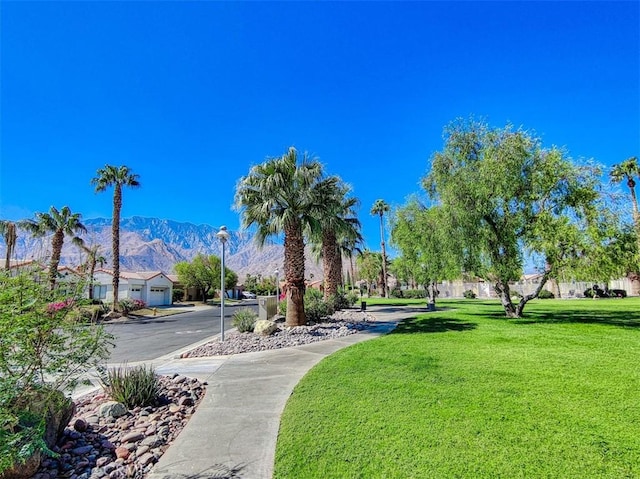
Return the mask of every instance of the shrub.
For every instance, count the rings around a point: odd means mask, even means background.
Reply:
[[[610,290],[610,296],[612,297],[625,298],[627,297],[627,293],[626,290],[622,289],[612,289],[614,290]]]
[[[464,298],[469,299],[474,299],[476,298],[476,294],[471,290],[465,290],[463,294]]]
[[[329,298],[328,303],[334,311],[342,310],[348,308],[350,305],[348,300],[346,296],[343,292],[339,291],[331,297]]]
[[[352,290],[348,292],[346,296],[349,306],[351,306],[355,305],[358,301],[360,297],[358,293],[354,290]]]
[[[287,300],[285,299],[281,300],[283,301],[279,301],[278,306],[278,311],[279,315],[284,316],[286,316],[287,306]]]
[[[543,291],[542,289],[538,295],[539,300],[540,299],[552,299],[555,297],[553,293],[547,290],[543,289]]]
[[[118,302],[120,309],[124,315],[130,312],[146,308],[147,307],[146,303],[142,300],[138,299],[125,298]]]
[[[243,333],[248,332],[253,332],[254,328],[257,318],[257,314],[249,308],[244,308],[239,310],[234,313],[232,321],[232,325],[237,328],[239,332]]]
[[[172,302],[179,302],[183,300],[184,296],[184,289],[174,288],[172,291]]]
[[[47,425],[46,418],[25,407],[32,391],[54,391],[46,396],[45,401],[55,402],[59,392],[75,386],[81,376],[107,358],[113,337],[107,334],[101,326],[80,324],[69,320],[69,314],[75,311],[78,298],[62,296],[60,291],[50,291],[45,283],[40,284],[28,275],[9,276],[3,270],[0,274],[0,386],[0,474],[17,464],[23,463],[35,453],[47,451],[43,435]]]
[[[305,305],[305,313],[309,322],[318,322],[323,318],[330,316],[334,311],[332,305],[324,301],[322,293],[318,290],[311,288],[306,290],[304,299]]]
[[[125,366],[108,370],[105,376],[101,378],[104,387],[113,400],[123,403],[127,408],[131,409],[136,407],[153,406],[157,405],[159,401],[159,382],[154,370],[152,367],[147,368],[145,365],[129,369]]]
[[[423,299],[427,297],[426,291],[423,289],[417,289],[415,290],[406,290],[402,291],[402,297],[409,299]]]
[[[391,293],[389,294],[391,298],[403,298],[403,291],[399,288],[395,288],[389,292]]]

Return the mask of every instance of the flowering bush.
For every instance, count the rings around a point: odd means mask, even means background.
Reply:
[[[126,299],[119,301],[120,310],[125,314],[129,312],[138,310],[143,309],[147,307],[146,303],[143,300],[137,299],[124,298]]]
[[[56,302],[48,304],[46,308],[47,313],[53,314],[70,309],[75,305],[75,300],[72,298],[68,298],[63,301]]]

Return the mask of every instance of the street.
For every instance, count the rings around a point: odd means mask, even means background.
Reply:
[[[121,323],[105,324],[105,329],[115,336],[115,347],[112,351],[109,363],[116,363],[144,361],[151,360],[183,348],[191,344],[205,339],[220,334],[220,308],[215,306],[203,310],[176,314],[162,317],[143,319],[134,319]],[[233,328],[231,323],[234,312],[242,308],[250,308],[257,312],[257,300],[246,300],[239,303],[225,304],[225,331]]]

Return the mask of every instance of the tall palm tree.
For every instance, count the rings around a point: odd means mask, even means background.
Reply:
[[[260,246],[264,246],[266,239],[284,233],[284,275],[287,304],[286,326],[296,326],[306,324],[304,305],[305,284],[304,279],[305,268],[304,235],[305,228],[318,229],[317,214],[321,206],[317,203],[319,196],[316,191],[323,176],[323,166],[317,159],[308,157],[306,152],[300,160],[295,147],[290,147],[288,152],[278,158],[272,158],[251,168],[247,176],[242,177],[237,184],[235,198],[235,208],[240,211],[243,227],[247,228],[253,225],[257,227],[256,240]]]
[[[324,298],[328,299],[335,295],[342,280],[342,253],[339,240],[348,236],[354,236],[359,235],[360,223],[355,215],[354,209],[359,203],[356,197],[348,197],[351,188],[338,177],[333,176],[320,183],[317,191],[320,195],[319,202],[322,206],[318,219],[320,223],[321,232],[312,241],[320,241],[324,275]]]
[[[340,249],[341,257],[349,259],[350,273],[352,284],[353,286],[358,278],[354,267],[354,257],[362,253],[362,249],[360,248],[364,243],[364,239],[359,229],[357,230],[345,231],[338,239],[338,244]]]
[[[0,220],[0,233],[3,237],[6,245],[5,268],[7,271],[10,267],[10,259],[14,252],[17,241],[17,228],[16,223],[8,220]]]
[[[118,302],[118,295],[120,268],[119,248],[120,242],[120,216],[122,205],[122,187],[136,188],[140,186],[139,175],[133,173],[127,166],[123,165],[118,167],[106,164],[104,168],[97,170],[97,176],[92,179],[91,183],[95,188],[95,192],[102,192],[113,186],[114,190],[113,199],[112,238],[113,272],[113,300],[112,311],[116,311]]]
[[[52,245],[52,255],[50,260],[48,277],[51,291],[55,288],[61,254],[65,236],[76,237],[79,232],[86,232],[86,228],[81,222],[81,214],[77,213],[72,213],[69,207],[65,206],[59,211],[53,206],[51,206],[49,212],[37,212],[34,220],[25,221],[24,226],[28,230],[36,237],[41,237],[53,232],[51,247]]]
[[[371,210],[371,215],[378,215],[380,219],[381,248],[382,254],[382,275],[383,273],[382,292],[384,297],[388,298],[387,276],[387,272],[386,268],[387,260],[385,246],[384,224],[383,219],[384,214],[390,211],[389,205],[382,199],[377,199],[374,203]]]
[[[89,299],[94,300],[94,277],[95,269],[97,264],[104,265],[106,261],[105,257],[99,254],[100,246],[99,244],[95,244],[88,246],[81,237],[76,237],[72,240],[79,248],[87,254],[87,260],[84,264],[83,270],[87,273],[89,283],[88,286]]]
[[[640,253],[640,214],[635,190],[636,182],[634,177],[640,177],[640,166],[637,157],[631,157],[626,160],[613,166],[610,175],[612,182],[619,183],[626,179],[627,185],[631,194],[632,209],[634,226],[636,234],[637,249]],[[636,271],[630,271],[626,274],[632,285],[632,294],[638,294],[640,291],[640,272]]]
[[[637,157],[632,157],[620,163],[613,166],[610,175],[612,182],[619,183],[626,179],[628,188],[629,188],[631,194],[633,217],[634,224],[637,230],[640,230],[640,216],[637,199],[635,191],[636,182],[633,176],[640,177],[640,166]]]

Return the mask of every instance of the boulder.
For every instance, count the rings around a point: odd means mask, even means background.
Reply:
[[[272,334],[278,330],[278,326],[274,321],[266,320],[258,320],[255,324],[254,329],[254,333],[264,336],[268,336]]]
[[[114,401],[108,401],[101,405],[99,411],[99,415],[102,417],[110,417],[117,418],[126,415],[128,411],[126,407],[121,403]]]

